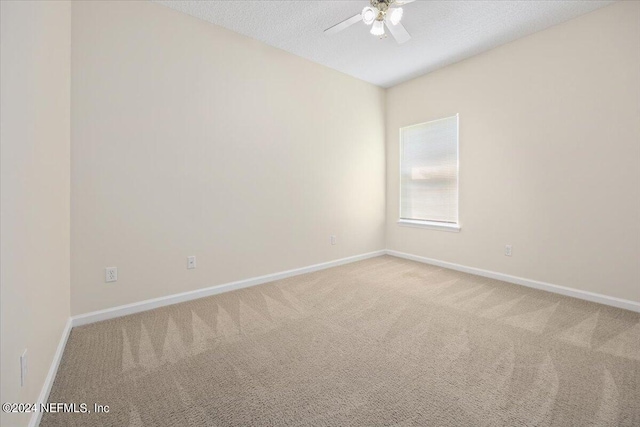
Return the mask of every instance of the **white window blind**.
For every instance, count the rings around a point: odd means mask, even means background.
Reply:
[[[401,129],[401,183],[400,220],[419,221],[424,221],[455,225],[458,223],[458,115],[451,117],[407,127]]]

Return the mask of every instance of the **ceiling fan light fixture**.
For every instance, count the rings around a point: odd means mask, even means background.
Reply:
[[[403,6],[417,0],[369,0],[369,6],[364,7],[360,12],[324,30],[325,35],[332,35],[342,31],[356,23],[363,22],[367,25],[371,26],[370,33],[382,39],[387,37],[386,31],[388,30],[392,37],[398,44],[402,44],[410,40],[411,36],[407,31],[401,21],[403,17]]]
[[[373,24],[370,33],[377,36],[383,36],[385,33],[383,21],[379,20],[376,20]]]
[[[361,13],[363,22],[367,25],[372,25],[375,20],[377,16],[377,12],[376,11],[373,7],[368,6],[363,9],[362,14]]]
[[[396,25],[400,22],[403,16],[403,9],[401,8],[393,8],[389,10],[388,14],[391,24]]]

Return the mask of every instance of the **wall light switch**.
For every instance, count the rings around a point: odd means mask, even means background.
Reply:
[[[336,245],[337,242],[336,237],[335,235],[331,235],[330,237],[331,245]]]
[[[505,248],[505,256],[512,256],[512,246],[510,245],[506,245]]]
[[[189,256],[187,259],[187,269],[195,269],[196,267],[196,257],[194,256]]]

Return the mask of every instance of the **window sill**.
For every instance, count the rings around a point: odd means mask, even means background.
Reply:
[[[452,232],[460,232],[461,228],[459,224],[455,224],[429,221],[413,220],[400,219],[397,223],[401,226],[414,227],[445,231]]]

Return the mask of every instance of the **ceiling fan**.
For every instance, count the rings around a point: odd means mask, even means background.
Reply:
[[[381,38],[385,37],[385,25],[399,45],[409,40],[411,36],[400,22],[403,15],[403,9],[399,7],[415,1],[416,0],[370,0],[370,6],[365,7],[362,12],[339,23],[323,31],[328,35],[334,34],[360,21],[372,26],[370,33]]]

